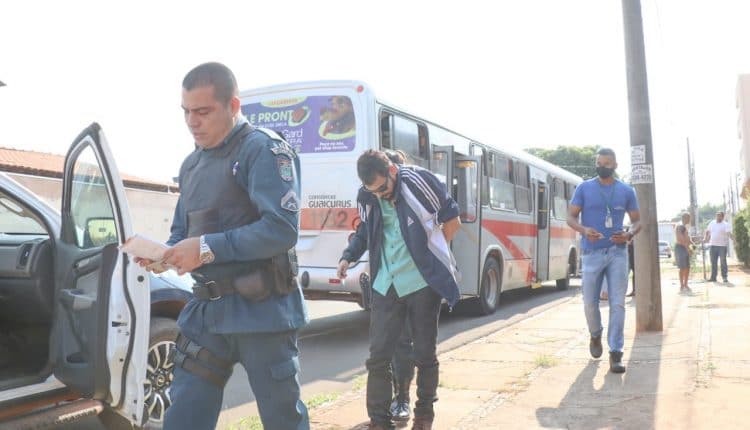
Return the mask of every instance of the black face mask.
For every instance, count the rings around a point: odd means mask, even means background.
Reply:
[[[598,176],[604,179],[608,178],[612,176],[615,170],[614,168],[602,167],[603,166],[598,166],[597,165],[596,170]]]

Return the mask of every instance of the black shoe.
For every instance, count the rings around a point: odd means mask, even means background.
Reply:
[[[392,416],[393,421],[398,422],[405,422],[409,420],[411,416],[409,402],[396,402],[395,407],[392,406],[390,411]]]
[[[729,283],[728,279],[724,279],[723,282],[723,283],[727,284],[725,283]]]
[[[623,354],[622,352],[610,351],[610,372],[618,374],[626,372],[626,368],[622,362],[622,358]]]
[[[600,358],[603,352],[603,349],[601,341],[601,335],[597,337],[591,336],[590,341],[590,353],[593,358]]]
[[[715,279],[709,279],[708,282],[716,282],[718,281],[714,278]]]

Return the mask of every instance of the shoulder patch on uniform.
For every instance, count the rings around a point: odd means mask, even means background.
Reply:
[[[286,156],[282,155],[276,157],[277,166],[279,174],[282,180],[289,182],[293,180],[294,176],[294,170],[293,165],[291,159]]]
[[[296,192],[293,190],[289,190],[281,199],[280,205],[284,209],[293,212],[297,212],[300,210],[299,203]]]

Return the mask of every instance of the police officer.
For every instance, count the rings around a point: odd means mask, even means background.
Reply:
[[[180,331],[174,355],[174,379],[171,386],[171,404],[165,416],[164,429],[214,429],[221,409],[224,385],[237,361],[245,368],[265,428],[274,430],[309,429],[308,413],[300,398],[297,330],[308,321],[304,300],[294,277],[296,263],[293,249],[298,236],[299,186],[299,161],[292,148],[273,131],[253,128],[241,114],[236,80],[230,69],[220,63],[206,63],[196,67],[185,76],[182,86],[182,106],[188,128],[195,140],[196,148],[183,162],[179,176],[181,192],[176,208],[164,263],[183,273],[190,272],[195,281],[194,297],[183,309],[178,320]],[[148,267],[152,261],[138,260],[141,265]]]

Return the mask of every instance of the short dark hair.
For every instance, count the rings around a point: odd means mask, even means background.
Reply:
[[[207,62],[199,65],[192,69],[184,78],[182,84],[182,88],[189,91],[197,87],[208,86],[214,86],[214,91],[215,99],[221,103],[228,104],[233,97],[239,94],[237,82],[233,72],[226,66],[217,62]]]
[[[600,148],[597,152],[597,156],[607,156],[612,157],[616,162],[616,157],[615,153],[612,149],[608,148]]]
[[[358,175],[363,184],[368,185],[372,184],[378,175],[385,177],[387,177],[389,173],[389,167],[391,162],[385,153],[377,150],[369,149],[364,152],[357,160],[357,169]]]

